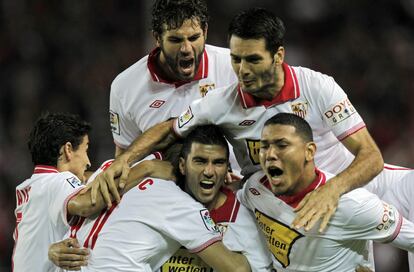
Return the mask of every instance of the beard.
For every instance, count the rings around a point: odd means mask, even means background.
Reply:
[[[168,55],[166,51],[164,50],[162,46],[161,45],[161,50],[168,66],[168,68],[174,77],[175,81],[188,81],[192,80],[195,76],[198,70],[205,47],[203,45],[203,48],[199,54],[197,56],[194,48],[193,51],[194,59],[192,63],[193,67],[193,71],[191,73],[187,74],[184,73],[179,69],[185,65],[185,61],[181,60],[181,62],[179,59],[184,56],[180,53],[176,56]]]

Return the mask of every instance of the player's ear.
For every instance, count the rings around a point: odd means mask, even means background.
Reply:
[[[67,162],[71,160],[73,155],[73,148],[71,143],[69,142],[67,142],[63,145],[62,145],[59,151],[59,156],[58,160],[60,160],[63,162]]]
[[[274,64],[275,63],[279,65],[281,65],[284,61],[285,51],[283,46],[279,46],[278,50],[276,52],[273,57]]]
[[[156,46],[159,47],[161,46],[161,34],[155,31],[152,32],[154,38],[156,42]]]
[[[203,31],[204,36],[205,40],[207,39],[208,29],[208,25],[207,22]]]
[[[184,158],[180,157],[179,160],[179,169],[181,174],[184,175],[185,175],[185,162]]]
[[[306,162],[309,162],[314,160],[315,152],[316,154],[316,144],[313,142],[309,142],[306,144],[305,151],[305,158]]]

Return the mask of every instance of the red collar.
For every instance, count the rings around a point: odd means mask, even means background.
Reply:
[[[291,196],[278,195],[277,197],[293,208],[295,208],[305,196],[308,193],[312,191],[317,189],[318,187],[323,186],[326,182],[326,177],[324,173],[323,173],[319,170],[315,168],[316,177],[312,183],[306,188],[300,192],[295,195]],[[264,186],[270,190],[271,190],[271,188],[268,180],[266,176],[264,176],[260,181]]]
[[[59,172],[56,167],[52,166],[42,165],[36,165],[34,169],[34,174],[51,173],[59,173]]]
[[[240,203],[235,196],[235,195],[230,189],[222,187],[220,191],[226,195],[226,199],[225,203],[221,206],[217,208],[210,211],[210,215],[214,221],[215,223],[228,222],[235,222],[238,212],[240,205]]]
[[[173,81],[162,77],[163,71],[156,65],[157,61],[157,58],[161,50],[158,46],[157,48],[153,49],[149,55],[148,58],[147,66],[152,77],[153,81],[165,83],[170,84],[174,84],[177,89],[179,87],[191,81]],[[209,77],[208,76],[208,55],[205,49],[196,74],[192,81],[194,81]]]
[[[285,77],[285,81],[283,87],[271,101],[265,100],[259,100],[250,94],[243,91],[240,85],[238,87],[238,92],[242,100],[243,107],[247,108],[259,106],[264,106],[267,108],[274,105],[284,103],[284,102],[298,98],[300,95],[300,91],[297,78],[295,72],[292,67],[285,63],[283,63],[282,66],[284,73]]]

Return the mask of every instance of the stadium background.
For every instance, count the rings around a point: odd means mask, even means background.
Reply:
[[[90,157],[95,167],[100,162],[113,156],[114,149],[110,131],[108,113],[109,90],[111,82],[117,74],[146,54],[154,45],[150,30],[150,0],[114,0],[86,1],[72,0],[50,1],[0,0],[0,219],[0,271],[9,271],[13,245],[12,234],[15,223],[14,214],[15,202],[14,187],[32,174],[33,168],[26,145],[29,129],[42,111],[67,111],[77,113],[92,123],[94,128],[91,137]],[[346,92],[365,120],[387,162],[405,166],[414,166],[414,109],[411,105],[414,101],[414,4],[413,0],[388,1],[382,0],[374,1],[272,0],[249,1],[245,0],[207,0],[211,16],[207,43],[226,47],[226,30],[229,19],[239,11],[252,6],[261,6],[272,10],[285,21],[287,28],[286,42],[287,62],[292,65],[305,66],[333,76]],[[405,271],[385,248],[381,257],[383,263],[377,271]],[[385,264],[390,264],[392,268],[385,268]]]

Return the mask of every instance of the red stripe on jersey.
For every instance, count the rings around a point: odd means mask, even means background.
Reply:
[[[34,169],[34,174],[49,173],[59,173],[59,172],[56,167],[52,166],[42,165],[36,165]]]
[[[174,84],[176,88],[177,88],[189,82],[199,80],[208,77],[208,55],[205,49],[200,61],[198,68],[195,75],[193,79],[189,81],[174,81],[161,76],[165,73],[157,66],[157,58],[161,51],[159,47],[153,49],[148,56],[147,65],[149,71],[153,81],[170,84]]]
[[[92,237],[92,242],[91,249],[95,248],[94,247],[99,234],[99,233],[109,217],[117,205],[114,201],[113,204],[111,208],[107,210],[101,223],[98,227],[97,231],[96,231]]]
[[[221,189],[220,187],[220,192],[225,194],[226,196],[226,200],[223,205],[217,208],[210,211],[210,215],[213,220],[217,223],[226,222],[235,222],[236,220],[240,205],[240,203],[235,196],[235,194],[230,190],[226,188],[222,187]]]
[[[403,222],[404,219],[402,215],[400,213],[399,216],[398,224],[393,234],[390,239],[390,240],[387,241],[387,243],[391,242],[399,235]]]
[[[70,238],[75,238],[77,237],[77,233],[85,221],[86,218],[85,217],[81,217],[79,221],[73,226],[71,226],[70,231]]]
[[[341,141],[350,136],[354,134],[360,130],[366,127],[365,123],[363,122],[360,123],[343,133],[336,138],[340,141]]]
[[[107,210],[108,209],[103,209],[98,217],[95,221],[94,224],[91,229],[88,236],[87,237],[84,242],[84,247],[87,248],[89,247],[89,241],[92,235],[93,235],[97,228],[101,220],[105,214]]]
[[[155,158],[159,160],[163,160],[163,156],[161,152],[155,152],[152,154],[156,157]]]
[[[18,212],[16,215],[16,223],[14,233],[13,232],[15,242],[14,244],[12,256],[12,271],[14,271],[14,259],[15,251],[18,239],[18,226],[22,219],[22,212]]]
[[[109,160],[105,162],[101,165],[100,169],[105,170],[113,163],[114,159],[110,159],[112,160]]]
[[[300,91],[298,81],[294,69],[284,62],[282,65],[283,71],[284,69],[285,81],[284,85],[282,88],[276,95],[272,100],[260,100],[248,93],[243,91],[239,84],[237,91],[242,100],[243,106],[245,108],[260,106],[264,106],[267,108],[277,104],[280,104],[298,98],[300,95]]]
[[[396,166],[390,166],[384,165],[384,169],[391,170],[414,170],[411,168],[402,167]]]

